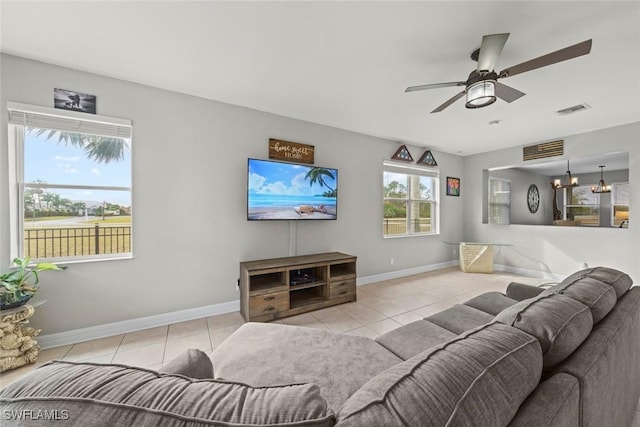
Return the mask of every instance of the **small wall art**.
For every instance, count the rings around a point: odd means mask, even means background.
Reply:
[[[275,139],[269,139],[269,158],[271,159],[310,164],[314,164],[314,146],[310,145]]]
[[[460,179],[458,178],[451,177],[447,177],[446,186],[446,195],[451,196],[460,196]]]
[[[430,150],[426,150],[417,162],[419,164],[424,164],[430,166],[437,166],[437,163],[431,151]]]
[[[54,107],[56,108],[81,112],[87,113],[96,114],[96,96],[68,90],[64,89],[54,88]]]
[[[413,162],[414,160],[407,148],[406,145],[403,145],[399,147],[391,158],[391,159],[396,160],[398,160],[408,162]]]

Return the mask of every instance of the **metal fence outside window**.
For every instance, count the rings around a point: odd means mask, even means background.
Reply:
[[[101,226],[97,223],[95,226],[65,227],[29,227],[24,229],[24,255],[35,259],[44,258],[71,257],[104,254],[131,253],[131,225],[115,226]]]
[[[384,235],[398,235],[407,234],[407,218],[383,218],[383,229]],[[417,232],[422,232],[426,233],[431,231],[431,222],[430,218],[420,218],[414,220],[414,230]]]

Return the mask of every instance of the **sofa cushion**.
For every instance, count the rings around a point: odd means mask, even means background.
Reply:
[[[507,287],[505,294],[509,298],[519,301],[536,297],[546,289],[542,287],[530,285],[516,282],[511,282]]]
[[[47,411],[58,414],[65,426],[91,427],[108,425],[113,426],[250,426],[256,425],[317,426],[331,426],[336,418],[320,395],[319,388],[311,384],[284,385],[277,387],[252,387],[242,383],[210,380],[197,380],[178,375],[167,375],[148,370],[118,365],[55,361],[44,365],[0,391],[0,406],[5,410],[21,412],[28,411]],[[3,426],[44,426],[42,419],[33,416],[33,420],[3,420]]]
[[[505,309],[517,303],[517,300],[510,298],[499,292],[487,292],[471,299],[463,303],[465,305],[495,316],[496,315]]]
[[[395,354],[402,359],[406,360],[434,346],[445,342],[455,338],[455,334],[427,320],[418,320],[402,326],[391,331],[377,338],[376,341]]]
[[[593,323],[596,324],[610,312],[616,304],[617,299],[615,288],[591,277],[585,277],[580,279],[573,281],[556,285],[544,291],[542,295],[557,293],[565,295],[574,299],[590,308],[593,319]]]
[[[618,299],[627,292],[633,284],[633,282],[628,274],[615,269],[604,267],[593,267],[591,268],[583,269],[569,276],[562,281],[561,284],[572,283],[584,277],[589,277],[600,281],[613,287],[615,291]]]
[[[452,307],[425,318],[425,319],[443,328],[448,330],[457,335],[487,323],[493,321],[494,316],[469,306],[457,304]]]
[[[533,337],[519,330],[497,323],[492,323],[468,332],[418,355],[389,369],[370,380],[347,401],[337,414],[339,427],[362,426],[505,426],[516,413],[520,405],[539,382],[542,368],[542,357],[539,342]]]
[[[164,366],[160,370],[162,373],[183,375],[191,378],[204,379],[212,379],[214,375],[213,372],[213,366],[208,356],[202,351],[198,349],[187,349]]]
[[[519,302],[497,315],[495,319],[500,322],[515,327],[536,337],[540,342],[543,354],[545,370],[551,368],[565,359],[582,343],[589,334],[593,325],[591,312],[587,306],[569,297],[559,294],[547,294]]]
[[[336,333],[323,330],[279,324],[246,323],[237,330],[215,350],[212,356],[216,377],[250,384],[256,386],[275,385],[285,383],[309,383],[318,385],[322,394],[334,412],[357,390],[370,379],[382,371],[402,361],[399,357],[369,338]]]

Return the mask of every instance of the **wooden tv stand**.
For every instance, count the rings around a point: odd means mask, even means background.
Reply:
[[[356,256],[336,252],[309,255],[240,262],[240,311],[246,321],[268,321],[356,300]]]

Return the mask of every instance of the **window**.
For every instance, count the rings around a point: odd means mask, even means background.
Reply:
[[[438,227],[439,175],[438,170],[410,165],[401,165],[386,161],[383,166],[383,237],[394,237],[414,235],[436,234],[440,231]]]
[[[59,261],[131,257],[132,222],[131,141],[132,130],[130,121],[48,108],[9,103],[9,126],[10,158],[14,159],[11,174],[11,248],[12,256],[27,256],[38,260],[49,259]]]
[[[510,181],[503,179],[493,178],[489,177],[489,202],[489,224],[501,224],[503,225],[510,224]]]
[[[620,227],[628,227],[629,219],[629,209],[630,189],[628,181],[623,183],[613,183],[612,186],[611,198],[612,204],[612,225]]]
[[[580,185],[582,186],[569,188],[565,189],[565,202],[566,208],[565,210],[566,220],[570,220],[575,221],[584,226],[599,226],[600,220],[600,194],[591,192],[591,185]]]

